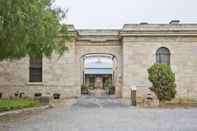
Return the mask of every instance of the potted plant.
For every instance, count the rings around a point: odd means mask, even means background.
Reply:
[[[85,85],[81,85],[81,94],[89,94],[88,87]]]
[[[104,87],[106,91],[109,95],[114,94],[114,86],[113,88],[112,81],[111,80],[107,80],[104,84]]]

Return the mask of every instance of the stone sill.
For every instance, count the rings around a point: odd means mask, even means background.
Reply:
[[[42,82],[29,82],[27,83],[26,84],[26,85],[31,86],[44,86],[44,83]]]

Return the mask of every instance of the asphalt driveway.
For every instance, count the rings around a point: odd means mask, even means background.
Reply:
[[[0,131],[197,131],[197,109],[195,108],[183,109],[185,108],[167,109],[147,109],[132,107],[122,102],[121,100],[105,96],[107,97],[81,97],[74,105],[69,108],[65,106],[61,106],[36,114],[30,116],[24,119],[18,119],[17,121],[4,123],[0,123]]]

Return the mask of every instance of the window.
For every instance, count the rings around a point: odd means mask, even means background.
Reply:
[[[162,47],[158,49],[156,53],[156,63],[159,64],[170,64],[170,52],[168,48]]]
[[[38,59],[34,58],[30,58],[30,77],[29,81],[32,82],[42,82],[42,58],[36,58]]]

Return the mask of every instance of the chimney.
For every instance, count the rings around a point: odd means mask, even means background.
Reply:
[[[140,22],[140,25],[144,25],[148,24],[148,22]]]
[[[180,22],[180,20],[171,20],[169,24],[179,24]]]

